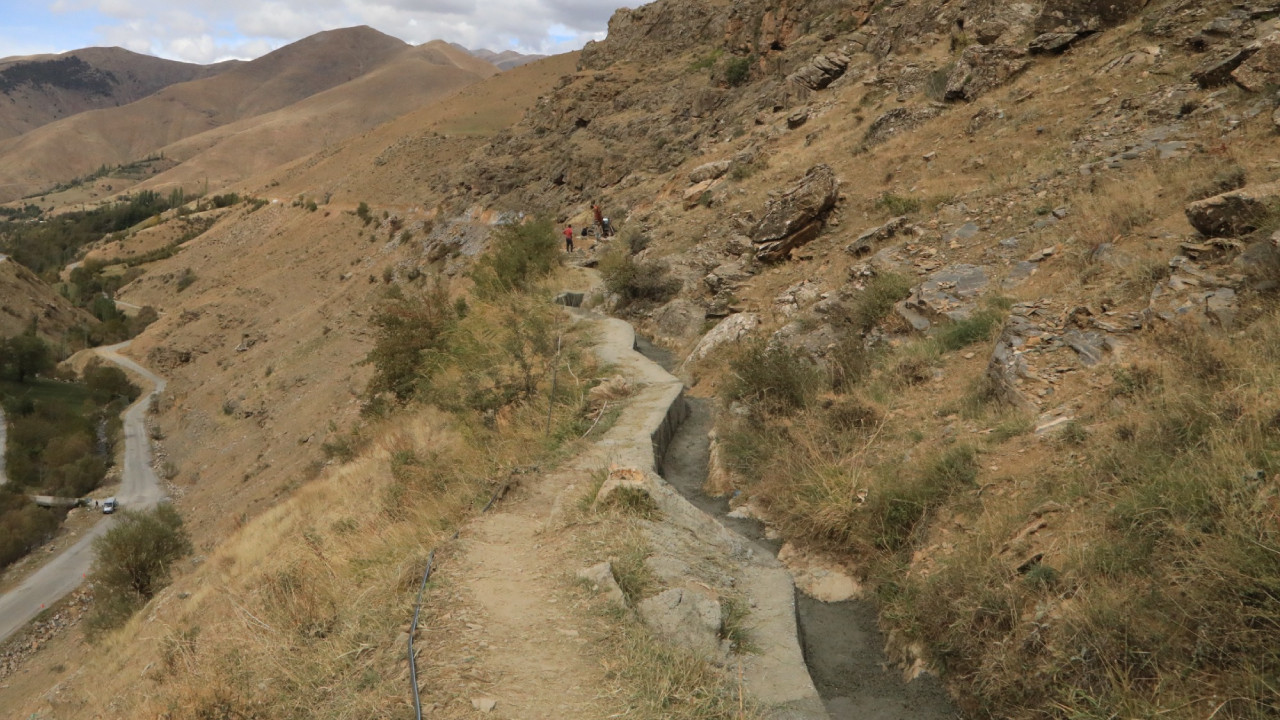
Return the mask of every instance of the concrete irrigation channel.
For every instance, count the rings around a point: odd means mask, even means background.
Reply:
[[[927,675],[907,683],[884,655],[884,639],[877,626],[875,605],[868,601],[820,602],[797,591],[795,596],[798,634],[809,673],[831,720],[936,720],[959,717],[936,678]],[[661,465],[664,479],[697,508],[717,519],[721,524],[756,544],[764,552],[777,555],[779,543],[765,539],[761,522],[730,517],[728,499],[707,497],[701,490],[708,474],[709,434],[714,423],[714,406],[711,400],[686,397],[688,415],[670,441]],[[638,351],[672,373],[678,362],[672,354],[638,337]]]

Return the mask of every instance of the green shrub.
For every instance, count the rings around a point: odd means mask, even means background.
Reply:
[[[628,249],[631,254],[638,254],[649,246],[650,242],[649,236],[638,227],[633,225],[628,225],[622,232],[620,236],[623,245]]]
[[[730,86],[735,87],[742,85],[749,80],[753,63],[753,58],[749,56],[745,57],[735,57],[729,60],[725,65],[724,74],[725,80]]]
[[[651,260],[638,261],[626,252],[619,250],[607,253],[600,263],[600,269],[606,288],[619,297],[619,310],[639,306],[653,306],[667,301],[680,290],[680,282],[669,276],[667,266],[663,261]]]
[[[767,413],[785,415],[800,410],[808,404],[819,385],[819,371],[804,352],[784,345],[772,346],[762,339],[745,344],[742,351],[730,363],[731,377],[726,389],[728,399],[746,402]]]
[[[1003,322],[1005,313],[994,308],[984,308],[974,312],[970,317],[940,325],[934,337],[943,351],[958,350],[977,342],[990,339],[993,333]]]
[[[876,201],[876,207],[887,211],[893,216],[908,215],[917,212],[921,207],[922,203],[919,199],[884,191]]]
[[[181,517],[171,504],[163,503],[150,510],[121,512],[113,527],[103,536],[94,541],[96,558],[90,578],[95,594],[94,605],[86,621],[91,638],[119,626],[168,584],[172,563],[193,550]]]
[[[355,212],[357,217],[362,221],[365,226],[368,226],[374,219],[371,214],[367,202],[361,201],[357,207]]]
[[[537,280],[547,275],[559,264],[560,258],[558,237],[550,219],[543,217],[526,222],[501,225],[494,231],[488,252],[479,259],[471,273],[478,294],[484,297],[492,297],[503,292],[528,289]]]

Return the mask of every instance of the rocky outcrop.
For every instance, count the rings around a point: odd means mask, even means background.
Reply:
[[[1185,208],[1186,215],[1192,226],[1205,235],[1211,237],[1235,237],[1255,230],[1266,217],[1280,208],[1280,181],[1242,188],[1191,203]]]
[[[1258,48],[1231,73],[1231,78],[1241,87],[1248,91],[1257,93],[1280,84],[1280,33],[1275,33],[1252,46]]]
[[[607,40],[588,42],[581,52],[578,66],[583,69],[603,69],[621,59],[637,61],[653,60],[678,54],[691,48],[711,45],[724,36],[725,16],[720,9],[709,3],[658,1],[632,9],[624,8],[617,10],[609,20]]]
[[[839,195],[840,182],[829,165],[821,164],[810,169],[802,179],[777,198],[769,202],[762,217],[750,235],[756,246],[756,258],[763,261],[785,260],[793,249],[814,239],[820,230],[827,214],[835,205]]]
[[[939,108],[931,106],[917,108],[894,108],[876,118],[868,128],[864,136],[864,144],[871,146],[881,143],[900,133],[913,129],[928,120],[937,116],[942,112]]]
[[[990,46],[972,45],[964,50],[958,62],[949,77],[944,94],[945,100],[973,100],[984,93],[1004,84],[1025,70],[1031,63],[1026,59],[1027,51],[1016,47],[994,45]]]
[[[731,165],[731,161],[727,160],[704,163],[690,171],[688,178],[691,183],[696,184],[711,180],[718,179],[727,173]]]
[[[1074,33],[1095,32],[1123,21],[1147,5],[1147,0],[1047,0],[1034,23],[1034,30],[1039,33],[1056,32],[1070,32]]]
[[[843,75],[852,60],[842,52],[835,51],[819,55],[814,58],[806,65],[788,77],[789,81],[799,84],[812,90],[820,90],[825,88]]]
[[[1070,32],[1072,33],[1045,33],[1034,38],[1028,46],[1028,51],[1033,54],[1059,54],[1063,52],[1078,39],[1082,37],[1081,33]]]
[[[1205,89],[1221,86],[1231,81],[1233,72],[1243,63],[1258,51],[1256,47],[1245,47],[1234,50],[1227,54],[1209,59],[1202,63],[1191,72],[1191,78],[1200,88]]]
[[[867,230],[862,233],[851,243],[845,247],[845,252],[855,256],[859,256],[872,252],[876,246],[904,231],[908,231],[910,227],[906,216],[898,216],[881,225]]]
[[[917,329],[926,329],[931,322],[946,319],[955,321],[967,319],[977,307],[978,299],[991,283],[986,271],[982,267],[966,264],[958,264],[941,269],[929,276],[927,280],[913,290],[911,296],[900,305],[899,312]],[[927,321],[921,328],[918,317]],[[911,312],[906,314],[903,309]]]

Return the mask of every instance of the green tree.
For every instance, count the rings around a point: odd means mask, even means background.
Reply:
[[[559,243],[551,219],[543,217],[524,223],[515,222],[502,225],[495,230],[489,250],[477,263],[471,274],[478,293],[483,296],[492,297],[503,292],[528,289],[533,282],[547,275],[559,262]]]
[[[375,373],[369,384],[369,393],[389,392],[402,402],[411,399],[422,381],[428,378],[446,359],[446,345],[448,333],[456,324],[457,316],[454,304],[449,302],[447,293],[443,287],[437,286],[420,297],[394,299],[383,305],[372,320],[376,328],[375,344],[365,361],[374,365]]]
[[[53,355],[47,344],[31,330],[23,334],[0,342],[0,377],[20,383],[24,383],[38,374],[52,369],[54,365]]]
[[[137,512],[125,511],[119,515],[115,526],[94,542],[96,560],[90,577],[95,593],[94,609],[87,620],[89,632],[94,635],[121,625],[169,582],[171,567],[176,560],[192,551],[192,546],[181,517],[171,504],[163,503],[150,510]]]

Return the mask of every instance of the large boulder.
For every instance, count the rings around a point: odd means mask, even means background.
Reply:
[[[944,95],[946,100],[973,100],[982,94],[1004,84],[1025,70],[1031,64],[1027,59],[1027,51],[1018,47],[995,45],[972,45],[965,49],[948,79]]]
[[[1233,237],[1245,234],[1258,228],[1261,222],[1280,207],[1280,181],[1247,187],[1227,192],[1189,204],[1185,210],[1188,220],[1200,232],[1209,237]]]
[[[760,317],[753,313],[739,313],[727,317],[722,320],[702,338],[690,353],[688,359],[694,361],[701,360],[710,354],[716,348],[726,344],[739,341],[760,325],[761,321]]]
[[[827,164],[819,164],[808,171],[803,178],[777,198],[769,201],[762,218],[756,225],[751,234],[752,241],[756,244],[756,259],[767,261],[785,259],[793,249],[812,240],[820,230],[827,214],[838,201],[840,182],[833,170]]]

